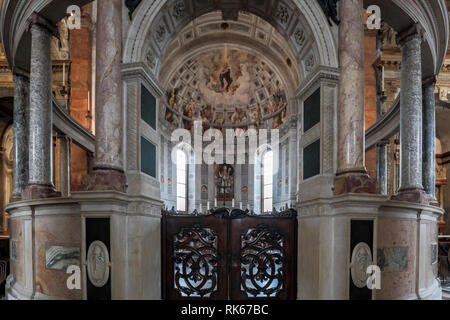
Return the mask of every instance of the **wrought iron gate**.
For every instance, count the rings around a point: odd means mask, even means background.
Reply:
[[[163,212],[162,225],[162,299],[218,299],[222,300],[267,299],[296,299],[297,270],[297,213],[292,209],[287,211],[270,215],[252,215],[240,210],[234,210],[230,213],[229,209],[223,208],[206,215],[181,215],[169,212]]]

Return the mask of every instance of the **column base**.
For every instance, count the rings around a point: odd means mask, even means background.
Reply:
[[[9,203],[17,202],[22,200],[22,194],[18,193],[13,193],[12,196],[11,196],[9,201],[11,202]]]
[[[111,169],[109,170],[103,169],[95,170],[90,174],[83,176],[82,181],[83,189],[86,191],[111,191],[126,192],[127,188],[126,177],[124,173],[120,171]]]
[[[30,184],[22,191],[22,195],[21,200],[26,200],[43,199],[50,198],[61,197],[61,193],[56,191],[53,185],[44,185],[34,184]]]
[[[352,172],[336,176],[334,182],[334,195],[338,195],[350,193],[356,193],[377,194],[377,189],[376,182],[370,178],[370,176],[366,173],[350,173]]]
[[[430,204],[430,199],[429,195],[425,193],[426,192],[422,189],[403,189],[405,190],[400,190],[397,195],[392,196],[391,200],[402,201],[410,202],[414,203],[425,204],[427,205]]]

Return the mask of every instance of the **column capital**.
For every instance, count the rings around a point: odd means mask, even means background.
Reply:
[[[435,75],[428,77],[422,80],[422,85],[423,87],[430,86],[435,86],[437,82],[437,76]]]
[[[409,27],[399,32],[396,39],[398,45],[402,46],[407,42],[413,39],[418,39],[423,40],[424,33],[424,29],[423,28],[419,23],[415,23]]]
[[[12,72],[14,76],[18,76],[26,78],[29,80],[30,75],[28,74],[30,73],[24,70],[19,67],[15,66],[12,67]]]
[[[378,147],[383,147],[389,144],[389,140],[385,139],[381,140],[375,145]]]
[[[26,31],[29,32],[33,26],[38,26],[43,29],[47,31],[49,34],[58,38],[59,38],[59,33],[57,27],[50,22],[39,14],[35,12],[33,12],[27,21],[27,26]]]

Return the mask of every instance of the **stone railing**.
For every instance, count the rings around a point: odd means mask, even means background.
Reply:
[[[93,153],[95,149],[95,136],[85,128],[67,113],[58,103],[53,96],[53,125],[55,129],[66,135],[70,138],[77,144],[85,150]]]
[[[379,141],[384,140],[389,138],[399,131],[400,125],[400,94],[399,94],[392,106],[377,122],[366,131],[366,150],[368,150],[375,146]]]

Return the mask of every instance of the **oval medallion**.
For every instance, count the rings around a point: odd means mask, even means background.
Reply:
[[[352,280],[355,286],[359,288],[364,288],[367,284],[367,280],[369,275],[366,273],[367,269],[372,263],[372,255],[370,247],[366,243],[360,242],[354,247],[351,259],[351,274]]]
[[[88,277],[91,283],[96,287],[103,287],[107,282],[109,278],[109,255],[108,250],[106,246],[103,242],[99,241],[93,241],[89,247],[87,257],[87,269]]]

